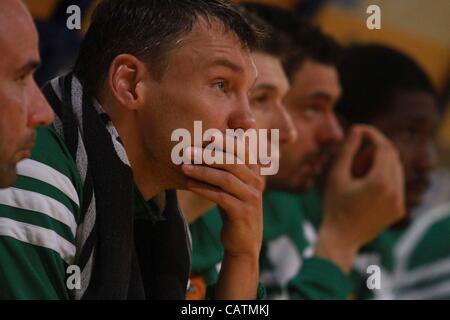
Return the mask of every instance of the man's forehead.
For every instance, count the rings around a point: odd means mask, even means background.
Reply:
[[[397,92],[392,99],[388,103],[390,104],[386,107],[385,105],[385,111],[377,116],[374,121],[374,124],[389,133],[395,132],[411,126],[417,127],[418,126],[427,129],[431,129],[435,130],[438,126],[439,122],[439,114],[436,100],[433,97],[430,93],[412,92]]]
[[[214,61],[226,59],[238,64],[243,68],[248,67],[249,63],[252,67],[252,61],[249,50],[244,46],[236,34],[228,29],[220,22],[213,20],[208,22],[203,18],[199,18],[197,22],[190,33],[178,41],[178,44],[184,52],[185,54],[189,55],[194,59],[200,59],[202,63],[214,63]]]
[[[0,51],[4,58],[11,56],[15,59],[4,59],[8,61],[8,65],[21,65],[31,60],[38,60],[39,56],[38,51],[38,37],[36,29],[29,13],[23,5],[19,1],[11,0],[1,0],[0,9],[0,28],[2,31],[0,34]]]
[[[314,64],[298,70],[294,77],[293,81],[291,85],[292,92],[295,96],[299,96],[307,98],[320,97],[330,99],[335,101],[342,95],[342,91],[336,68],[335,67],[318,64]]]
[[[400,119],[411,118],[432,120],[437,122],[439,119],[439,115],[437,102],[435,98],[431,93],[420,91],[413,91],[409,92],[408,91],[404,92],[399,92],[393,97],[392,104],[392,108],[390,113],[392,117],[397,117]]]
[[[24,31],[28,33],[33,31],[36,33],[32,16],[25,5],[21,1],[17,0],[0,0],[0,24],[2,32],[1,32],[0,36],[4,36],[15,31],[18,33]]]
[[[225,37],[227,40],[231,40],[242,46],[242,43],[237,35],[232,31],[224,25],[224,23],[214,18],[210,18],[209,21],[202,17],[198,17],[191,30],[187,35],[185,35],[181,41],[192,42],[202,42],[206,41],[213,42],[217,42],[223,41]]]
[[[271,87],[282,92],[287,92],[290,86],[289,82],[286,76],[280,60],[273,56],[258,52],[253,52],[252,56],[254,60],[258,73],[258,76],[255,84],[255,88],[258,88],[260,86]]]

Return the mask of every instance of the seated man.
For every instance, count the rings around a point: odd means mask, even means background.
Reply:
[[[274,130],[279,130],[279,145],[291,145],[297,138],[297,132],[284,105],[283,100],[289,88],[289,83],[283,68],[284,56],[290,47],[289,41],[281,35],[274,33],[275,30],[251,13],[242,10],[247,20],[258,28],[265,31],[266,35],[259,45],[252,53],[253,60],[258,71],[258,77],[249,95],[251,107],[256,119],[256,126],[261,129]],[[194,248],[193,255],[193,266],[187,299],[204,299],[206,294],[206,288],[217,281],[218,272],[214,265],[223,259],[223,248],[219,237],[222,224],[220,214],[208,214],[201,218],[205,212],[214,207],[215,203],[190,192],[179,191],[180,206],[189,223],[193,223],[191,227]],[[279,162],[279,153],[275,150],[271,150],[273,159]],[[208,237],[208,232],[213,232],[214,237]],[[208,223],[213,229],[208,231]],[[202,224],[207,221],[207,225]]]
[[[308,233],[303,232],[303,218],[298,198],[287,194],[275,195],[267,194],[264,198],[264,236],[261,260],[261,282],[265,284],[270,298],[327,299],[345,299],[351,292],[351,283],[348,275],[357,249],[402,215],[403,207],[400,163],[394,148],[377,130],[363,126],[355,126],[353,134],[345,143],[337,164],[330,194],[330,209],[328,215],[332,217],[321,232],[320,241],[315,252],[310,248]],[[288,110],[290,110],[300,138],[292,145],[282,145],[280,173],[268,177],[269,189],[288,188],[308,190],[311,186],[334,145],[342,139],[342,132],[332,109],[340,91],[334,58],[337,46],[333,41],[292,14],[273,7],[260,5],[246,5],[245,7],[278,28],[280,34],[286,33],[300,47],[300,52],[289,57],[287,65],[292,85],[285,99]],[[214,267],[222,260],[219,240],[220,220],[217,211],[213,210],[196,221],[191,227],[194,251],[194,272],[206,275],[211,282],[214,278]],[[351,174],[351,164],[363,137],[371,140],[378,147],[371,174],[355,180]],[[366,221],[364,217],[372,217],[381,209],[383,213],[376,222]],[[379,184],[380,190],[376,197],[371,198],[373,184]],[[356,221],[354,231],[348,228],[349,221]],[[285,164],[294,164],[295,169],[286,171]],[[370,210],[360,211],[363,205],[368,205]],[[390,176],[381,173],[385,170],[392,172]]]
[[[342,61],[339,69],[345,94],[337,105],[337,111],[345,123],[367,123],[375,126],[387,135],[399,151],[405,174],[405,203],[408,216],[384,232],[361,253],[355,263],[355,298],[378,298],[387,299],[441,297],[438,292],[433,296],[430,291],[437,290],[439,286],[435,280],[447,272],[443,269],[441,274],[435,267],[450,256],[450,251],[443,236],[449,222],[444,217],[446,210],[434,212],[422,212],[422,222],[412,223],[412,214],[415,208],[421,204],[430,183],[429,175],[437,163],[437,155],[434,143],[434,137],[438,126],[440,113],[437,94],[427,75],[415,61],[399,51],[379,45],[362,45],[349,48]],[[381,267],[381,290],[370,290],[367,286],[367,281],[371,275],[366,269],[371,265]],[[436,270],[428,275],[419,276],[419,269]],[[426,232],[426,226],[431,225],[434,220],[437,224]],[[447,285],[447,298],[449,293]]]
[[[228,2],[220,0],[173,1],[145,0],[105,0],[97,8],[81,48],[73,73],[53,80],[43,90],[56,115],[53,126],[38,130],[37,140],[31,159],[23,163],[15,187],[0,193],[0,215],[8,218],[9,224],[1,228],[12,232],[0,235],[0,266],[8,266],[2,269],[0,281],[0,297],[10,299],[184,299],[190,268],[190,247],[183,217],[179,212],[175,193],[171,189],[186,188],[220,204],[226,217],[222,234],[225,248],[224,265],[215,290],[215,298],[255,299],[259,280],[258,261],[262,235],[261,193],[264,185],[256,165],[237,164],[235,154],[230,165],[176,165],[171,158],[171,151],[175,144],[170,138],[175,129],[184,128],[193,133],[194,120],[202,120],[204,129],[215,128],[224,133],[226,129],[253,128],[255,120],[249,107],[248,92],[256,79],[256,71],[249,51],[258,39],[257,33]]]
[[[403,270],[424,264],[429,264],[429,270],[447,255],[449,251],[440,237],[441,245],[436,244],[440,233],[442,237],[449,223],[442,211],[437,211],[424,220],[429,221],[443,221],[435,226],[437,238],[433,236],[432,228],[425,234],[419,225],[411,226],[411,212],[420,203],[428,185],[428,175],[434,167],[436,160],[433,139],[438,122],[439,112],[435,92],[427,76],[414,61],[400,52],[378,45],[364,45],[349,48],[344,55],[339,67],[341,82],[344,93],[336,106],[336,110],[346,128],[358,122],[375,126],[388,136],[397,148],[404,168],[405,202],[407,216],[399,222],[392,224],[373,241],[363,247],[354,260],[352,276],[352,297],[357,299],[378,298],[388,299],[399,298],[407,292],[412,293],[412,288],[407,288],[405,279],[415,279],[412,271],[408,277]],[[311,248],[315,246],[326,219],[326,205],[329,186],[326,185],[298,198],[301,214],[304,218],[303,224],[304,234]],[[368,145],[357,157],[353,170],[355,175],[359,176],[371,166],[366,161],[373,149]],[[368,282],[374,271],[369,266],[381,267],[381,290],[375,290],[376,286]],[[431,274],[429,279],[424,278],[420,285],[433,286]],[[369,222],[374,225],[379,216],[374,216]],[[347,221],[349,227],[354,226],[358,221]],[[290,171],[295,172],[295,166],[290,166]],[[412,249],[417,242],[417,250]],[[421,297],[417,294],[408,297]],[[363,206],[361,211],[369,209]],[[411,239],[411,233],[417,236]],[[427,258],[419,258],[425,254]],[[431,257],[437,259],[432,262]]]
[[[53,113],[33,79],[33,74],[40,62],[37,33],[30,15],[22,3],[17,0],[5,0],[0,3],[0,22],[2,31],[0,35],[0,51],[2,58],[0,62],[0,172],[0,188],[4,188],[13,184],[17,177],[16,170],[17,163],[28,156],[30,151],[34,144],[36,135],[35,131],[36,127],[49,124],[53,118]],[[0,230],[4,229],[0,222]]]

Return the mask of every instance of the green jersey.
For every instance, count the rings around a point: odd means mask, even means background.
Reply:
[[[302,213],[306,208],[311,212],[321,208],[312,201],[302,201],[300,197],[282,193],[265,193],[263,205],[264,223],[263,242],[260,261],[261,283],[265,286],[268,299],[344,299],[351,293],[351,281],[334,263],[314,256],[313,246],[316,238],[315,228],[312,221],[307,219]],[[221,219],[217,208],[215,208],[190,225],[193,243],[193,253],[192,276],[197,279],[200,275],[207,285],[217,279],[217,275],[223,255],[223,250],[220,240]]]
[[[393,228],[384,231],[375,239],[360,250],[355,260],[351,276],[352,282],[352,297],[356,299],[450,299],[450,203],[423,213],[406,228]],[[301,211],[306,221],[304,231],[304,235],[313,234],[319,228],[322,213],[321,200],[317,192],[313,191],[303,196],[299,197],[301,205]],[[373,267],[379,270],[380,278],[379,287],[373,285],[371,281],[375,275]],[[310,253],[306,252],[305,256]]]
[[[66,282],[73,271],[68,267],[76,262],[76,230],[83,221],[80,208],[82,201],[82,181],[74,160],[52,126],[37,129],[37,139],[31,158],[20,162],[17,168],[18,178],[14,186],[0,191],[0,299],[68,299],[72,298]],[[154,201],[146,202],[136,189],[134,197],[134,214],[136,219],[146,219],[156,215],[156,210]]]
[[[52,128],[38,128],[37,141],[32,153],[32,157],[19,163],[17,168],[18,178],[14,186],[0,191],[0,299],[68,299],[69,295],[66,285],[66,268],[74,262],[76,252],[75,241],[77,227],[82,221],[80,214],[80,207],[82,191],[81,179],[71,156]]]
[[[382,234],[374,243],[368,252],[360,255],[355,266],[355,276],[361,278],[358,292],[362,298],[387,299],[412,299],[416,300],[429,299],[450,299],[450,204],[446,204],[423,213],[411,223],[411,225],[402,232],[397,232],[390,230]],[[380,287],[369,291],[364,285],[368,279],[367,275],[361,277],[363,269],[371,265],[380,266]]]

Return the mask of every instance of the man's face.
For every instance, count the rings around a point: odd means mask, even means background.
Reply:
[[[256,79],[257,72],[249,51],[244,48],[236,36],[232,33],[225,31],[223,25],[213,22],[209,25],[201,18],[191,32],[179,42],[179,47],[172,51],[168,59],[168,65],[161,80],[151,81],[148,99],[149,103],[141,113],[139,119],[149,157],[154,163],[165,165],[164,170],[160,170],[164,180],[169,182],[168,187],[175,187],[182,188],[185,181],[184,177],[179,166],[174,165],[171,160],[171,151],[177,142],[171,142],[171,134],[175,129],[184,128],[190,131],[193,140],[194,134],[194,121],[202,120],[202,131],[212,128],[218,129],[225,134],[225,129],[234,129],[241,128],[246,130],[255,126],[255,119],[250,108],[248,94]]]
[[[439,114],[436,102],[431,94],[424,92],[417,91],[415,92],[399,92],[394,98],[390,112],[376,119],[373,124],[386,134],[393,142],[399,151],[405,172],[406,207],[409,211],[421,203],[423,194],[429,188],[429,174],[436,164],[436,152],[433,138],[438,125]]]
[[[258,77],[253,88],[250,90],[250,104],[256,119],[256,126],[260,129],[268,129],[269,134],[271,129],[279,129],[279,140],[280,146],[292,144],[297,140],[297,133],[291,117],[284,104],[284,99],[289,89],[289,83],[284,72],[282,65],[279,59],[270,55],[258,52],[254,52],[252,56],[258,71]],[[272,154],[272,157],[277,157]]]
[[[53,113],[39,90],[33,78],[33,72],[39,63],[38,38],[32,19],[19,0],[2,0],[0,4],[0,91],[0,187],[10,186],[16,180],[16,166],[19,161],[29,156],[35,139],[35,127],[48,124],[53,120]]]
[[[287,145],[281,148],[281,155],[280,170],[277,175],[269,177],[268,182],[269,188],[301,193],[308,191],[314,184],[316,180],[321,173],[333,150],[335,145],[342,140],[343,134],[333,109],[340,96],[341,92],[337,71],[335,67],[318,63],[307,59],[294,76],[291,88],[286,97],[285,102],[297,129],[299,139],[292,145]]]

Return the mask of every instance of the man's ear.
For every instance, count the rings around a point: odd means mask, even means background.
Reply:
[[[110,66],[109,73],[109,78],[110,90],[117,101],[124,107],[131,110],[137,110],[145,103],[146,97],[146,82],[148,79],[148,74],[146,65],[134,56],[129,54],[123,54],[116,56]]]

